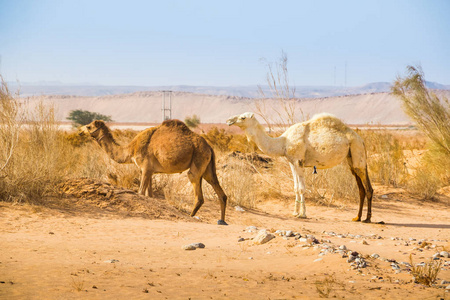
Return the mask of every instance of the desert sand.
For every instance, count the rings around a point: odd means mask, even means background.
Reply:
[[[450,258],[440,258],[445,264],[439,274],[437,286],[427,287],[415,283],[404,262],[409,262],[411,256],[414,263],[428,262],[435,253],[450,248],[449,197],[443,197],[440,202],[423,202],[410,198],[400,189],[375,186],[375,193],[372,224],[349,221],[356,215],[357,204],[351,203],[326,207],[307,202],[308,219],[296,219],[291,215],[293,203],[277,201],[273,199],[258,199],[258,209],[237,209],[231,206],[227,207],[227,226],[218,226],[219,206],[217,201],[207,201],[198,214],[199,219],[190,218],[188,214],[174,209],[161,197],[151,198],[138,196],[128,192],[113,201],[100,196],[49,198],[44,205],[0,203],[0,299],[315,299],[323,296],[352,299],[450,299],[449,290],[439,284],[444,280],[450,281]],[[353,268],[347,258],[338,253],[319,254],[327,247],[336,248],[343,245],[350,251],[357,251],[367,262],[366,268]],[[270,230],[276,237],[263,245],[254,245],[251,239],[258,233],[249,226]],[[313,236],[319,242],[314,248],[309,241],[279,235],[275,230],[292,230],[304,237]],[[182,246],[199,242],[205,245],[204,249],[183,250]],[[401,268],[399,272],[393,269],[392,262]],[[369,256],[375,253],[379,255],[378,260]]]
[[[56,111],[56,117],[58,121],[65,121],[71,110],[81,109],[100,113],[111,116],[114,121],[119,123],[132,122],[159,123],[162,119],[161,105],[162,99],[162,92],[149,92],[91,97],[87,96],[62,96],[54,95],[24,98],[31,108],[42,101],[45,105],[54,104]],[[402,110],[400,101],[389,93],[376,93],[372,94],[353,95],[337,97],[297,99],[295,107],[297,114],[297,122],[309,117],[317,113],[326,112],[334,114],[348,124],[397,125],[411,125],[411,122]],[[181,92],[173,92],[172,99],[172,117],[183,120],[188,116],[198,115],[203,123],[224,123],[230,116],[249,111],[256,111],[255,99],[221,95],[210,95]],[[276,120],[275,110],[284,111],[276,100],[266,100],[266,115]],[[440,91],[446,95],[450,99],[450,91]]]

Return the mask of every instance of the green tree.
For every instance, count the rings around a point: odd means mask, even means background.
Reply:
[[[108,116],[94,112],[92,112],[84,110],[71,110],[67,119],[72,121],[74,126],[76,126],[85,125],[90,123],[95,120],[102,120],[106,122],[110,122],[113,121],[111,117],[112,116]]]
[[[185,123],[188,127],[192,128],[196,128],[201,122],[199,117],[195,114],[191,117],[189,117],[189,116],[185,118]]]

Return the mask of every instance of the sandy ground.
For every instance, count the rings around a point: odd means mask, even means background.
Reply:
[[[55,106],[56,121],[65,121],[71,110],[81,109],[99,113],[110,116],[116,122],[131,122],[160,123],[162,119],[161,107],[162,97],[162,92],[135,92],[137,93],[91,97],[71,96],[61,95],[30,97],[23,101],[29,105],[30,110],[41,103]],[[312,98],[302,99],[296,102],[295,107],[297,121],[302,121],[303,117],[308,118],[317,113],[326,112],[334,114],[348,124],[395,125],[411,125],[410,121],[403,111],[399,100],[388,93],[369,94],[322,98]],[[197,115],[203,123],[225,123],[229,117],[248,111],[258,112],[254,99],[221,95],[220,96],[181,92],[173,92],[172,118],[183,120],[189,116]],[[274,122],[278,121],[278,111],[284,112],[284,109],[277,100],[266,100],[262,106],[264,114]],[[446,96],[450,95],[450,92],[445,92]]]
[[[188,218],[184,213],[163,215],[164,219],[153,216],[138,216],[106,206],[93,205],[90,201],[66,199],[65,205],[15,205],[0,202],[0,299],[275,299],[314,299],[323,296],[352,299],[450,299],[450,293],[440,286],[428,287],[412,282],[412,275],[406,271],[407,266],[400,264],[402,272],[396,273],[390,262],[369,257],[375,252],[382,258],[408,263],[411,254],[414,263],[427,262],[439,250],[450,250],[449,199],[439,203],[424,203],[406,197],[401,190],[376,187],[372,224],[350,222],[356,213],[356,204],[340,207],[323,207],[307,203],[308,219],[297,219],[291,216],[292,203],[261,202],[256,210],[237,211],[233,206],[227,209],[228,226],[215,225],[219,213],[218,202],[207,201],[198,214],[200,220]],[[247,226],[255,226],[259,229],[292,230],[305,235],[312,235],[321,242],[316,247],[306,247],[309,242],[278,236],[264,245],[253,245],[251,239],[239,243],[238,238],[253,238],[257,232],[246,232]],[[336,253],[319,256],[320,250],[326,245],[337,247],[343,245],[365,257],[368,267],[354,270],[347,259]],[[439,274],[438,284],[443,280],[450,280],[450,259],[440,258],[447,262]],[[196,242],[202,242],[207,247],[192,251],[182,250],[181,246]],[[422,248],[416,243],[423,239],[427,240],[431,246]],[[163,199],[150,199],[161,202],[161,207],[166,205]],[[382,221],[386,224],[375,224]]]

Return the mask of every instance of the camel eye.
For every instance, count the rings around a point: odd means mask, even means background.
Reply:
[[[87,129],[91,129],[91,126],[87,126],[86,125]]]
[[[241,120],[245,120],[247,118],[245,117],[240,117]]]

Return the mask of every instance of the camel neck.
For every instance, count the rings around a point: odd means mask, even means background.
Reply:
[[[131,156],[129,152],[125,147],[120,146],[114,139],[109,129],[105,127],[100,133],[96,140],[100,146],[110,157],[110,158],[119,163],[131,163]]]
[[[285,155],[285,146],[284,137],[279,137],[275,138],[271,137],[266,133],[264,128],[261,124],[257,124],[256,126],[246,129],[246,134],[249,139],[256,143],[259,149],[268,155],[277,156],[281,156]]]

